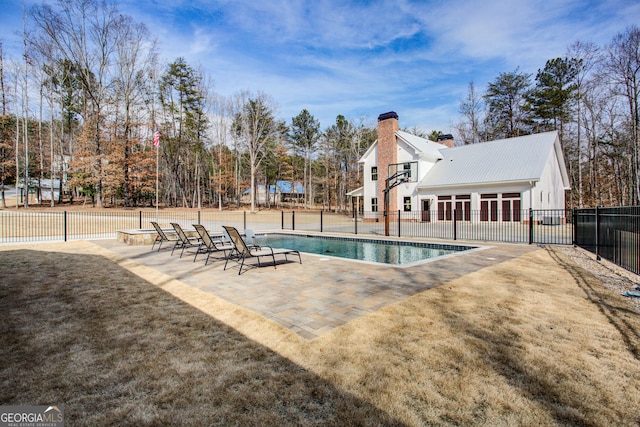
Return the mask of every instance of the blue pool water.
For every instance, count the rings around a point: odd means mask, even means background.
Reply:
[[[403,242],[369,239],[322,236],[289,235],[285,234],[266,234],[256,236],[254,242],[258,245],[292,249],[307,253],[352,259],[356,260],[397,265],[403,265],[420,262],[428,259],[461,252],[466,250],[475,249],[475,247],[458,245],[447,245],[413,242]]]

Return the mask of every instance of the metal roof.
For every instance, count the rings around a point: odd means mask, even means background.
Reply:
[[[417,154],[421,157],[426,158],[432,161],[443,159],[443,156],[440,150],[444,145],[429,140],[403,131],[396,131],[395,135],[410,145],[415,149]]]
[[[269,185],[269,194],[276,194],[276,190],[280,193],[295,193],[304,194],[304,188],[301,182],[293,182],[286,180],[278,180],[275,185]],[[264,184],[258,184],[257,188],[264,191],[266,187]],[[251,187],[243,192],[243,194],[251,194]]]
[[[283,193],[295,193],[304,194],[304,188],[301,182],[293,182],[286,180],[279,180],[275,182],[279,191]]]
[[[422,188],[462,185],[470,185],[511,182],[538,181],[541,177],[545,166],[553,150],[559,151],[559,145],[557,131],[549,132],[505,139],[476,144],[439,149],[444,159],[437,161],[418,186]],[[560,166],[566,186],[568,185],[564,163],[561,152],[559,152]]]

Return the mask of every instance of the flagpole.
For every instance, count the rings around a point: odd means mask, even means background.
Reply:
[[[155,191],[156,201],[155,206],[156,204],[156,223],[159,219],[158,211],[159,199],[159,154],[160,136],[158,126],[155,122],[155,129],[153,139],[153,144],[156,149],[156,187]]]
[[[159,197],[158,196],[159,180],[158,175],[159,177],[159,145],[156,145],[156,190],[155,188],[156,195],[155,193],[156,199],[156,222],[158,222],[158,201]]]

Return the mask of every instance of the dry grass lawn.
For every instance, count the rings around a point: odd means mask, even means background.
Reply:
[[[640,425],[640,316],[620,294],[604,288],[594,276],[570,261],[561,251],[541,249],[511,261],[489,267],[375,312],[309,341],[249,311],[115,255],[86,241],[52,245],[0,247],[0,328],[4,345],[0,346],[0,404],[64,404],[67,425],[494,425]]]

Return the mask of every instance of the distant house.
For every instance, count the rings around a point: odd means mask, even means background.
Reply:
[[[294,182],[286,180],[278,180],[274,185],[270,185],[268,191],[270,203],[274,204],[303,202],[304,198],[304,186],[299,182]],[[267,205],[267,192],[266,185],[262,184],[256,186],[256,203],[262,205]],[[251,187],[243,192],[242,201],[246,203],[250,203]]]
[[[34,195],[34,193],[37,200],[42,201],[46,200],[49,201],[56,198],[60,191],[60,180],[53,180],[46,178],[40,180],[36,178],[30,178],[28,188],[29,194]],[[20,196],[20,200],[22,200],[25,192],[24,179],[18,179],[17,187]]]
[[[280,180],[275,183],[276,192],[279,196],[279,201],[284,202],[303,202],[305,193],[304,188],[301,182],[295,182],[284,180]]]
[[[406,215],[412,212],[422,212],[421,221],[451,220],[455,209],[457,220],[472,220],[471,211],[479,211],[480,215],[473,216],[474,220],[485,221],[521,221],[521,209],[565,209],[565,191],[570,189],[568,176],[557,132],[550,132],[492,141],[472,145],[454,146],[452,136],[444,135],[435,142],[399,130],[398,117],[394,111],[378,116],[378,138],[360,159],[364,174],[364,186],[351,192],[351,196],[363,197],[364,203],[365,219],[376,219],[384,210],[384,191],[387,184],[399,184],[389,192],[389,211],[400,211]]]

